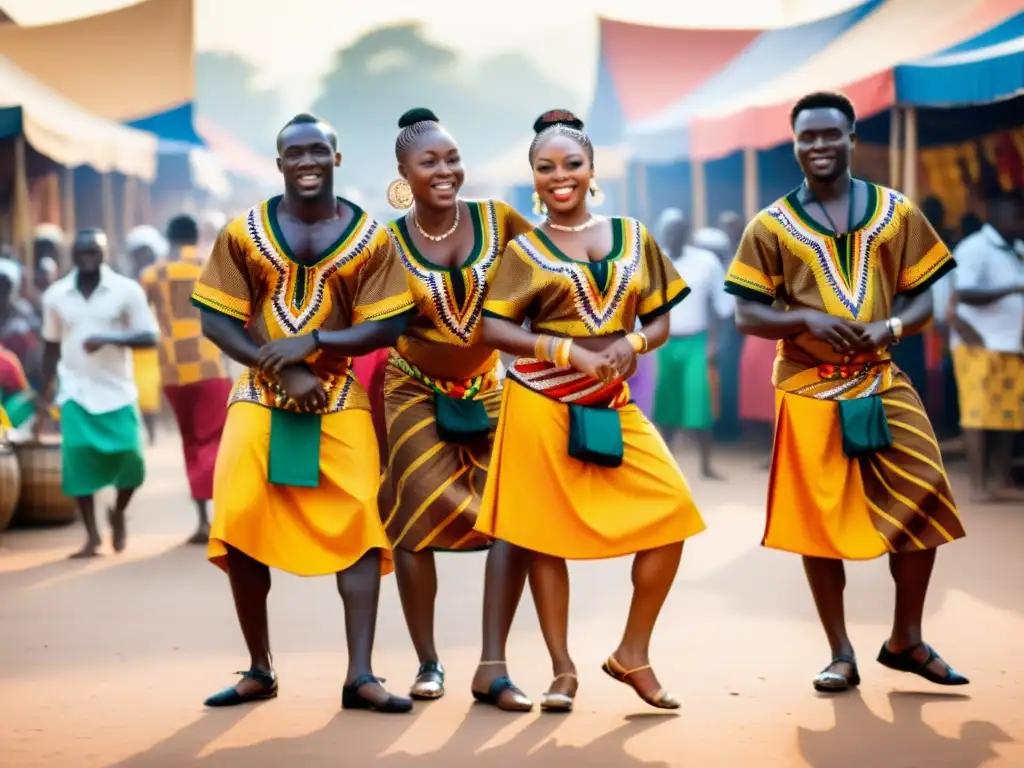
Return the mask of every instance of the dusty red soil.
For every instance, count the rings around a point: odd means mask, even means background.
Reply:
[[[472,705],[467,689],[478,652],[483,559],[479,554],[441,557],[438,637],[448,671],[448,697],[401,717],[342,712],[338,703],[345,659],[341,607],[331,579],[304,580],[277,574],[271,598],[272,632],[282,691],[277,701],[230,711],[204,711],[200,702],[246,664],[227,583],[199,549],[181,544],[194,524],[176,442],[167,432],[150,456],[150,479],[130,513],[131,537],[127,553],[82,564],[63,559],[81,541],[79,528],[7,533],[0,541],[0,766],[63,768],[170,766],[458,766],[482,763],[488,766],[760,766],[862,768],[1020,766],[1024,761],[1024,565],[1024,510],[1007,507],[963,508],[969,538],[942,549],[927,614],[928,638],[974,683],[953,693],[884,669],[872,660],[887,631],[893,592],[884,561],[851,566],[848,611],[864,677],[861,692],[827,699],[814,693],[809,682],[828,657],[797,558],[759,548],[765,476],[755,455],[722,457],[730,482],[693,484],[710,529],[692,541],[654,641],[653,658],[661,678],[684,703],[678,714],[659,715],[600,672],[599,664],[617,643],[629,598],[629,564],[627,560],[573,565],[572,640],[581,680],[576,712],[568,716],[508,715]],[[393,577],[384,586],[375,669],[400,691],[409,683],[417,665],[402,619]],[[537,699],[547,687],[550,671],[532,605],[525,601],[509,648],[514,678]]]

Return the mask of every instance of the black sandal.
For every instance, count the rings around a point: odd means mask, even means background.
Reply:
[[[378,704],[362,696],[359,692],[360,688],[368,684],[381,684],[383,680],[371,674],[363,674],[350,685],[343,686],[342,695],[342,709],[370,710],[385,713],[406,713],[412,710],[413,704],[412,699],[396,696],[388,692],[388,698],[385,702]]]
[[[253,680],[261,685],[260,689],[244,694],[240,693],[235,686],[228,687],[212,695],[204,701],[204,706],[211,707],[227,707],[274,698],[278,695],[278,683],[276,675],[267,673],[257,669],[251,669],[247,671],[240,671],[236,673],[247,679]]]
[[[816,691],[824,693],[838,693],[847,691],[851,688],[859,686],[861,680],[856,660],[853,656],[843,654],[835,656],[827,666],[814,678],[813,685]],[[831,671],[831,667],[844,662],[852,667],[849,675],[843,675],[837,672]]]
[[[416,700],[437,700],[445,695],[445,670],[438,661],[427,661],[420,665],[419,671],[410,691],[410,696]]]
[[[472,689],[472,695],[477,702],[498,708],[503,711],[516,712],[526,712],[532,710],[533,704],[521,689],[516,686],[506,674],[495,679],[490,685],[486,693]],[[509,689],[520,699],[519,706],[509,707],[500,705],[501,694]]]
[[[935,652],[931,646],[925,643],[920,643],[897,653],[890,650],[886,641],[882,646],[877,659],[880,664],[896,671],[915,674],[937,685],[950,686],[966,685],[970,680],[957,672]],[[933,661],[940,661],[946,668],[947,672],[945,676],[936,673],[929,667]],[[924,648],[928,655],[923,661],[913,655],[919,648]]]

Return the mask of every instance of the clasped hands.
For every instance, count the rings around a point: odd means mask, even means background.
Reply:
[[[271,341],[262,346],[259,352],[255,367],[262,373],[276,382],[287,397],[294,401],[300,409],[313,411],[321,409],[327,405],[327,396],[321,380],[304,361],[315,351],[316,347],[312,334],[304,334]]]
[[[570,365],[581,373],[606,383],[619,379],[626,380],[635,373],[637,365],[637,354],[628,336],[622,336],[610,341],[598,338],[575,339],[570,350]]]
[[[889,345],[893,340],[889,326],[885,320],[868,323],[864,323],[817,312],[810,316],[807,322],[807,332],[815,338],[830,344],[835,352],[846,355],[874,352]]]

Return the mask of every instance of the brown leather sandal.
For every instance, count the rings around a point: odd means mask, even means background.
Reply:
[[[602,670],[612,678],[631,687],[641,699],[651,706],[660,709],[677,709],[682,705],[673,695],[663,688],[659,689],[652,697],[645,696],[631,678],[637,673],[651,668],[650,663],[633,669],[627,669],[617,662],[614,656],[609,656],[602,666]]]

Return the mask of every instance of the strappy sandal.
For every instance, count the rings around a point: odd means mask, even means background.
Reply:
[[[969,679],[954,670],[948,663],[943,660],[931,646],[926,643],[920,643],[910,647],[898,653],[889,650],[887,641],[882,646],[878,656],[877,661],[884,666],[897,671],[915,674],[937,685],[950,686],[957,686],[969,684]],[[937,660],[946,666],[947,674],[941,675],[933,671],[929,666]],[[923,661],[913,656],[914,652],[922,648],[927,651],[927,656]]]
[[[445,671],[439,661],[428,661],[421,664],[418,673],[410,690],[410,696],[416,700],[435,700],[444,696]]]
[[[651,668],[650,664],[627,670],[617,662],[614,656],[609,656],[602,666],[603,671],[618,682],[628,685],[646,703],[653,707],[661,709],[677,709],[682,705],[675,697],[662,687],[651,697],[645,696],[630,678],[637,673]]]
[[[205,700],[204,706],[211,707],[228,707],[275,698],[278,694],[278,682],[275,674],[270,674],[254,668],[246,671],[240,671],[236,673],[245,679],[249,679],[258,683],[261,687],[254,691],[247,693],[240,693],[235,686],[228,687],[212,695]]]
[[[369,684],[381,684],[383,680],[371,674],[364,674],[357,678],[352,684],[343,686],[342,693],[342,709],[369,710],[384,713],[406,713],[412,710],[413,704],[412,699],[396,696],[388,692],[388,698],[383,702],[379,704],[365,697],[358,692],[360,688]]]
[[[471,688],[472,696],[477,702],[491,706],[507,712],[527,712],[532,710],[533,704],[523,691],[516,686],[507,675],[502,675],[491,682],[487,692],[481,692]],[[517,699],[510,705],[501,703],[501,695],[506,691],[512,691]],[[505,664],[505,661],[481,661],[478,666]]]
[[[542,698],[540,707],[542,711],[549,712],[568,712],[572,711],[575,696],[575,692],[571,694],[549,691],[542,694]],[[561,679],[572,679],[578,685],[578,679],[576,673],[564,673],[558,675],[553,678],[552,683],[554,684]]]
[[[854,656],[842,654],[835,656],[827,666],[814,678],[813,685],[816,691],[824,693],[837,693],[844,692],[859,685],[861,681],[857,664]],[[851,670],[850,675],[844,675],[830,669],[840,663],[850,664]]]

